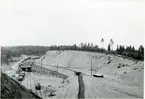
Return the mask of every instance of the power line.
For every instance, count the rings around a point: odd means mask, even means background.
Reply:
[[[74,72],[76,70],[71,70],[74,69],[83,69],[81,68],[76,68],[79,67],[83,67],[85,66],[81,66],[77,65],[77,67],[70,67],[71,66],[67,67],[64,65],[58,66],[60,65],[54,65],[46,64],[42,64],[42,67],[44,65],[45,66],[54,67],[58,68],[56,67],[60,68],[72,71]],[[39,64],[35,62],[34,61],[35,65],[41,65]],[[70,65],[73,66],[75,65]],[[70,69],[68,68],[72,68]]]
[[[75,72],[73,71],[75,70],[69,69],[70,68],[60,66],[54,65],[42,64],[42,65],[51,67],[55,67],[58,68],[56,67],[64,69],[71,71]],[[40,64],[34,63],[35,65],[39,65]]]

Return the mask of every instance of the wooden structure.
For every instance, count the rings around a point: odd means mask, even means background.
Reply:
[[[34,72],[45,75],[56,77],[66,79],[70,76],[68,76],[66,75],[58,72],[56,71],[51,70],[47,68],[37,65],[34,63],[32,67],[32,72]]]
[[[31,62],[27,62],[23,63],[19,68],[23,71],[30,72],[32,72],[32,67],[33,63]]]

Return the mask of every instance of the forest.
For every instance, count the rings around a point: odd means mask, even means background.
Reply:
[[[135,47],[130,45],[130,46],[119,45],[118,44],[116,49],[113,49],[113,45],[114,43],[112,39],[111,39],[109,44],[108,45],[107,49],[104,48],[104,40],[102,37],[101,41],[103,45],[103,47],[99,47],[98,45],[94,45],[93,43],[82,43],[78,45],[74,44],[72,45],[59,45],[43,46],[30,46],[32,45],[28,46],[2,46],[1,49],[1,57],[2,55],[1,62],[3,63],[7,63],[8,65],[8,63],[12,56],[13,57],[19,57],[23,54],[30,55],[43,55],[49,50],[61,50],[59,51],[68,50],[85,51],[93,52],[97,52],[109,54],[115,54],[122,55],[126,57],[138,60],[144,60],[144,48],[141,44],[138,49],[135,49]]]

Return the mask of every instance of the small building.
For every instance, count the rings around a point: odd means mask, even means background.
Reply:
[[[31,72],[32,70],[32,64],[34,63],[30,62],[26,62],[20,66],[20,68],[22,71]]]
[[[22,71],[31,72],[32,70],[32,66],[22,66],[20,67]]]

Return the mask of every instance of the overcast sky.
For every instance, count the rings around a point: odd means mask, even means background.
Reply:
[[[114,46],[119,45],[134,45],[136,48],[140,45],[144,45],[145,21],[145,4],[143,0],[111,0],[113,1],[106,0],[0,0],[0,45],[4,46],[7,45],[55,45],[53,44],[60,45],[65,45],[76,44],[78,45],[82,42],[91,42],[100,46],[102,46],[101,42],[101,38],[104,38],[104,41],[106,47],[111,39],[115,40],[114,41]]]

